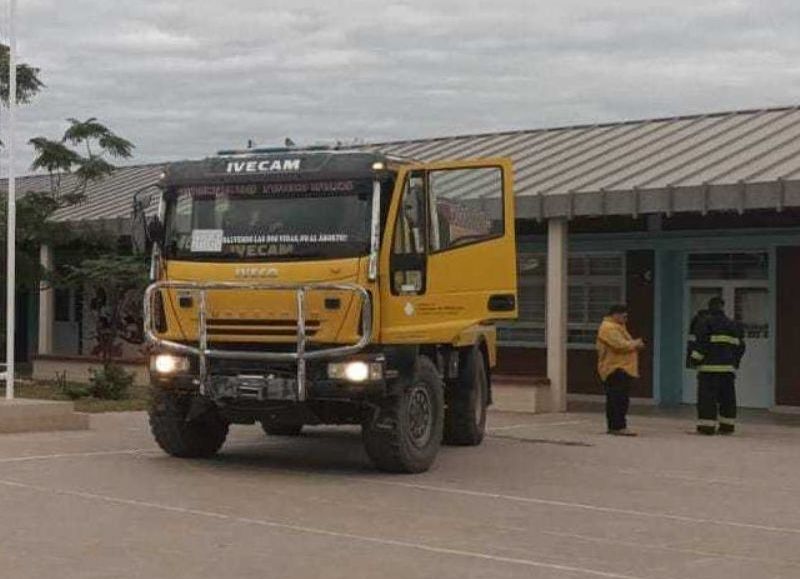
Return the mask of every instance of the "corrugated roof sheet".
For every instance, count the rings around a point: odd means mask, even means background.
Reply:
[[[582,126],[382,143],[378,145],[388,153],[424,160],[502,156],[510,157],[514,165],[518,214],[537,217],[696,210],[776,208],[800,203],[800,107],[785,107]]]
[[[159,192],[156,185],[164,169],[164,164],[153,164],[124,167],[117,169],[113,174],[102,180],[89,184],[86,188],[83,201],[59,210],[52,216],[53,220],[64,222],[92,220],[104,220],[127,219],[131,216],[134,195],[141,191],[142,198],[154,197]],[[50,191],[51,183],[49,175],[33,175],[17,178],[17,197],[21,196],[28,192]],[[76,182],[74,175],[63,175],[61,185],[62,191],[71,192]],[[153,214],[157,207],[157,203],[150,203],[146,208],[147,213]],[[0,190],[7,191],[7,180],[3,179],[0,183]]]
[[[603,124],[378,143],[369,145],[391,154],[423,160],[460,159],[495,156],[511,157],[514,164],[518,214],[531,217],[569,216],[586,214],[635,213],[730,209],[749,209],[800,204],[800,107],[787,107]],[[88,186],[85,202],[59,211],[53,218],[62,221],[127,218],[130,214],[134,192],[154,188],[164,165],[158,164],[122,168],[104,181]],[[21,177],[19,193],[48,185],[48,176]],[[479,190],[465,195],[481,197]]]
[[[495,156],[511,156],[515,167],[517,196],[608,190],[658,188],[696,185],[737,183],[744,181],[772,181],[800,176],[800,106],[787,108],[744,111],[607,124],[381,143],[379,147],[389,153],[425,160]]]

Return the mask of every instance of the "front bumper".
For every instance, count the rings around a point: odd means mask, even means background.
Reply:
[[[372,336],[372,306],[370,294],[362,285],[344,283],[320,283],[298,284],[274,283],[200,282],[158,281],[147,287],[144,297],[144,329],[147,340],[156,350],[185,355],[196,361],[196,371],[190,373],[191,385],[196,387],[201,395],[210,394],[214,399],[234,391],[240,395],[246,392],[269,401],[271,396],[290,397],[299,402],[307,400],[311,383],[321,390],[338,392],[344,389],[327,387],[323,376],[314,377],[313,367],[322,367],[326,362],[358,354],[370,343]],[[236,290],[283,291],[295,291],[297,321],[295,351],[242,351],[210,348],[208,343],[207,306],[208,291],[232,291]],[[309,291],[351,291],[361,297],[361,335],[355,344],[309,348],[306,332],[305,297]],[[155,332],[153,314],[154,296],[162,290],[178,290],[198,294],[198,342],[196,346],[160,338]],[[225,362],[267,364],[266,370],[257,372],[215,372],[213,364]],[[285,365],[293,366],[293,378],[285,375]],[[187,378],[174,375],[173,380],[177,383]]]
[[[243,365],[225,364],[211,364],[202,394],[217,401],[298,402],[298,389],[296,373],[290,365],[256,364],[251,362]],[[306,400],[336,399],[341,400],[358,400],[375,396],[384,396],[386,389],[385,368],[381,379],[370,379],[359,382],[330,378],[327,374],[327,361],[316,361],[308,364],[306,370]],[[190,391],[200,391],[200,383],[197,372],[199,360],[190,358],[189,370],[166,375],[151,371],[151,380],[154,385]],[[338,361],[360,360],[371,364],[385,364],[383,356],[364,354],[357,357]]]

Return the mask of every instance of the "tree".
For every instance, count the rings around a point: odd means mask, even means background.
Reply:
[[[39,74],[40,70],[27,64],[22,63],[16,65],[17,75],[17,97],[16,102],[19,104],[28,104],[32,99],[45,85],[39,78]],[[9,105],[10,89],[9,82],[10,60],[10,50],[8,45],[0,44],[0,100],[4,105]]]
[[[17,288],[22,289],[35,289],[46,275],[39,265],[39,249],[40,245],[75,244],[84,249],[84,256],[97,257],[102,254],[101,249],[112,255],[116,252],[107,249],[117,244],[101,231],[87,226],[78,230],[50,219],[57,210],[82,200],[89,184],[102,180],[113,173],[116,168],[112,161],[131,158],[134,144],[119,136],[93,117],[83,121],[68,119],[69,125],[60,139],[54,140],[37,136],[29,141],[36,153],[31,169],[48,172],[50,185],[41,191],[20,191],[17,207]],[[5,223],[6,202],[4,193],[0,198],[0,220]],[[5,271],[5,253],[0,258],[0,267]],[[0,296],[5,296],[5,286],[0,291]]]
[[[93,117],[83,121],[72,118],[67,120],[70,124],[59,141],[51,140],[44,137],[33,137],[29,142],[34,148],[36,155],[31,167],[35,171],[44,169],[50,176],[50,194],[56,207],[81,201],[88,185],[93,182],[101,180],[113,173],[116,168],[108,159],[127,159],[131,157],[134,146],[131,142],[119,136]],[[69,174],[72,179],[65,179]]]
[[[82,200],[88,185],[109,176],[117,168],[108,159],[126,159],[131,157],[134,145],[116,134],[94,118],[83,121],[68,119],[69,125],[60,140],[51,140],[44,137],[36,137],[28,141],[37,152],[31,169],[48,171],[49,187],[41,191],[19,191],[22,195],[17,202],[17,241],[18,287],[23,288],[36,288],[44,273],[40,270],[38,252],[41,245],[65,244],[81,238],[91,246],[107,246],[108,240],[102,233],[87,227],[79,231],[50,220],[54,212],[61,208]],[[0,197],[0,220],[5,223],[6,202],[4,192]],[[5,268],[5,254],[0,261]]]
[[[105,368],[112,364],[113,359],[121,354],[120,340],[132,344],[139,344],[143,343],[142,304],[143,291],[149,282],[147,257],[107,253],[96,258],[83,260],[79,265],[67,265],[62,280],[64,284],[83,290],[91,295],[89,306],[95,317],[94,332],[89,337],[97,342],[95,353],[100,356]]]

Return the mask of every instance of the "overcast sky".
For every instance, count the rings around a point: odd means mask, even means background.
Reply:
[[[302,144],[327,139],[387,140],[555,126],[800,103],[800,3],[795,0],[417,0],[376,2],[372,0],[134,0],[19,0],[18,39],[20,59],[41,68],[41,77],[48,87],[20,113],[21,169],[31,162],[26,140],[34,135],[57,136],[64,130],[66,117],[96,117],[136,144],[135,163],[201,157],[218,149],[243,146],[249,138],[263,145],[280,144],[287,135]]]

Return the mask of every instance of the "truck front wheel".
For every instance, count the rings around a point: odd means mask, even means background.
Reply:
[[[489,384],[486,370],[486,365],[483,354],[478,348],[473,348],[462,354],[459,374],[456,380],[449,386],[446,398],[447,404],[445,415],[444,442],[450,445],[472,446],[480,444],[483,439],[485,431]]]
[[[149,420],[152,434],[160,447],[170,455],[183,458],[201,458],[213,456],[221,447],[227,436],[229,425],[219,414],[215,408],[208,408],[196,417],[190,418],[189,414],[192,403],[192,396],[183,393],[161,389],[155,389],[149,411]]]
[[[440,448],[444,418],[443,384],[433,363],[426,356],[420,356],[417,360],[413,374],[410,378],[406,377],[398,391],[382,401],[376,416],[367,417],[362,427],[362,435],[367,455],[380,470],[401,473],[416,473],[429,470]]]

